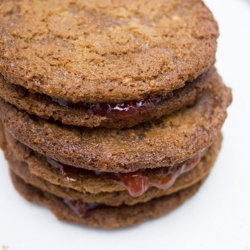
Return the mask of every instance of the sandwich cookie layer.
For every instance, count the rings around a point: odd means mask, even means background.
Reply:
[[[126,174],[127,178],[125,183],[114,181],[110,176],[105,173],[94,174],[89,171],[81,171],[77,172],[71,167],[66,174],[59,169],[46,165],[46,159],[43,163],[42,157],[38,157],[31,153],[23,153],[25,146],[22,147],[20,143],[17,143],[13,146],[11,142],[5,152],[6,157],[10,162],[11,169],[24,180],[32,185],[61,197],[79,199],[85,202],[92,203],[100,203],[117,206],[123,204],[132,205],[139,202],[144,202],[150,199],[175,192],[185,188],[197,182],[209,173],[214,164],[220,149],[222,140],[221,132],[213,144],[203,154],[199,162],[187,171],[175,177],[175,171],[180,171],[181,169],[170,167],[164,171],[161,169],[148,170],[148,174],[146,181],[138,178],[138,174],[132,173]],[[149,180],[151,185],[146,187],[145,182]],[[154,180],[153,184],[159,184],[153,187],[150,181]],[[117,177],[120,174],[116,173]],[[69,172],[70,169],[73,173]]]
[[[51,210],[57,217],[60,220],[87,225],[93,227],[114,228],[137,225],[148,219],[160,217],[181,205],[198,191],[203,181],[199,182],[188,188],[168,196],[163,196],[163,197],[154,199],[145,203],[140,203],[133,206],[129,206],[123,205],[118,207],[106,206],[96,206],[88,204],[84,204],[77,201],[72,201],[64,200],[47,192],[38,189],[31,185],[26,183],[12,172],[10,172],[13,183],[17,191],[26,199],[32,202],[43,204]]]
[[[119,206],[124,204],[128,205],[132,205],[143,202],[146,202],[154,198],[156,198],[174,193],[193,185],[198,182],[206,176],[207,176],[214,164],[218,155],[221,145],[222,138],[221,133],[216,140],[203,156],[197,166],[192,170],[178,177],[172,185],[164,189],[154,187],[150,187],[146,192],[137,197],[133,197],[126,191],[112,191],[106,192],[102,190],[102,182],[99,186],[100,180],[88,181],[88,176],[81,176],[82,183],[76,182],[79,186],[75,186],[71,188],[72,181],[68,179],[68,183],[64,182],[63,184],[55,184],[53,176],[49,178],[53,181],[50,182],[38,175],[35,175],[31,173],[28,163],[19,161],[15,159],[15,156],[11,150],[7,149],[5,152],[6,158],[8,159],[10,168],[14,173],[26,182],[38,188],[65,199],[72,200],[78,200],[85,203],[95,203],[113,206]],[[96,183],[95,190],[101,187],[98,193],[93,193],[79,190],[83,184],[86,186],[90,185],[89,189],[93,188],[90,184]],[[56,177],[60,179],[60,176]]]
[[[93,129],[72,127],[49,121],[30,115],[23,111],[20,111],[0,98],[0,117],[10,133],[17,139],[34,150],[55,160],[61,163],[72,166],[96,171],[113,172],[131,172],[141,169],[152,168],[166,166],[171,166],[184,161],[193,157],[206,148],[214,141],[224,122],[227,115],[226,109],[232,101],[231,90],[224,85],[217,74],[216,78],[203,95],[193,106],[182,109],[169,115],[157,121],[153,121],[139,125],[133,128],[120,130],[100,128]]]
[[[199,98],[208,86],[213,80],[213,76],[215,69],[212,68],[197,78],[194,82],[186,84],[183,88],[168,93],[167,96],[158,96],[151,98],[147,98],[140,101],[127,101],[123,103],[105,103],[93,104],[81,102],[76,103],[52,97],[42,94],[31,92],[19,85],[16,85],[6,82],[2,76],[0,76],[0,95],[5,101],[14,105],[20,110],[25,110],[30,114],[34,114],[42,118],[47,119],[52,118],[68,125],[91,127],[97,127],[120,128],[131,127],[140,123],[156,119],[180,109],[188,105],[193,104],[195,100]]]

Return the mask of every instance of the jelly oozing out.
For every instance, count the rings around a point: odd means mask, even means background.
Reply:
[[[145,193],[149,186],[148,177],[145,175],[144,175],[142,170],[139,170],[134,172],[128,173],[116,173],[117,179],[111,179],[115,182],[125,187],[131,196],[136,197],[140,196],[144,193]]]
[[[164,96],[158,96],[151,98],[149,97],[139,101],[132,100],[117,104],[115,103],[100,103],[92,104],[84,102],[73,103],[69,101],[59,98],[51,97],[52,101],[56,102],[62,106],[71,108],[82,109],[86,111],[97,115],[104,116],[108,118],[114,118],[122,120],[135,119],[148,114],[154,110],[159,103],[169,98],[174,94],[171,91],[168,95]]]
[[[139,170],[134,172],[128,173],[109,173],[97,172],[79,169],[78,170],[88,174],[101,175],[106,178],[110,178],[115,182],[123,186],[127,189],[131,196],[136,197],[141,195],[148,189],[149,185],[151,185],[161,189],[166,189],[172,186],[178,176],[193,169],[200,161],[200,154],[182,163],[175,165],[171,167],[163,167],[158,169],[148,170]],[[79,200],[73,200],[63,199],[64,203],[68,205],[69,207],[75,214],[81,218],[85,216],[87,212],[104,206],[100,204],[94,203],[85,203]],[[62,164],[50,159],[50,163],[53,163],[53,166],[59,168],[61,173],[69,179],[67,180],[72,180],[72,178],[68,178],[69,173],[68,170],[76,168]],[[77,174],[75,172],[72,174]]]
[[[199,154],[194,157],[182,163],[177,164],[171,167],[165,168],[161,168],[160,171],[155,174],[150,178],[149,179],[149,184],[156,187],[160,189],[167,189],[171,187],[175,182],[176,179],[182,174],[186,172],[190,171],[199,163],[200,159],[200,154]]]
[[[80,217],[84,217],[87,212],[101,206],[102,205],[100,205],[96,203],[83,203],[83,202],[78,200],[74,201],[66,199],[63,199],[64,203],[68,205],[71,210],[78,216]]]
[[[69,181],[76,181],[79,175],[87,175],[98,176],[109,179],[118,184],[126,188],[128,192],[132,197],[136,197],[140,196],[145,193],[149,186],[153,186],[162,189],[168,189],[174,184],[176,179],[182,174],[191,170],[199,163],[200,159],[200,153],[194,157],[182,163],[177,164],[171,167],[163,167],[154,169],[150,169],[138,170],[134,172],[126,173],[112,173],[92,171],[83,169],[77,168],[63,164],[49,158],[47,158],[48,162],[55,168],[59,169],[59,174],[65,178]]]

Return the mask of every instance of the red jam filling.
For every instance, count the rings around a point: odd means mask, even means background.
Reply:
[[[84,217],[88,211],[93,210],[102,205],[100,205],[96,203],[84,203],[81,201],[77,200],[75,201],[64,199],[64,203],[68,205],[71,210],[78,216],[80,217]]]
[[[120,173],[114,174],[118,177],[116,179],[114,178],[113,177],[113,181],[121,185],[126,188],[129,193],[132,197],[136,197],[140,196],[144,193],[145,193],[149,186],[148,176],[147,178],[146,174],[145,176],[142,170],[137,170],[137,171],[129,173]]]
[[[151,173],[155,170],[139,170],[134,172],[128,173],[110,173],[96,172],[87,170],[83,170],[84,173],[106,176],[104,177],[109,178],[123,186],[127,189],[131,196],[136,197],[140,196],[147,190],[149,185],[151,185],[161,189],[166,189],[173,185],[177,177],[183,173],[187,172],[191,170],[199,163],[200,159],[200,154],[182,163],[175,165],[171,167],[163,167],[157,170],[157,173]],[[73,200],[63,199],[64,203],[68,205],[71,210],[78,216],[82,218],[86,215],[86,213],[93,210],[105,206],[100,204],[94,203],[85,203],[81,201],[77,200]],[[61,173],[68,178],[69,176],[67,171],[75,168],[57,162],[48,158],[49,162],[54,166],[60,169]],[[79,169],[80,171],[83,169]]]
[[[94,104],[83,102],[74,103],[60,98],[51,97],[52,101],[57,103],[64,107],[76,108],[77,109],[82,109],[90,113],[97,115],[104,116],[108,118],[116,118],[121,120],[136,119],[142,116],[147,115],[154,110],[159,103],[163,101],[168,99],[173,96],[173,92],[171,92],[165,96],[158,96],[151,98],[149,97],[139,101],[132,100],[117,104],[113,103],[98,103]]]
[[[51,159],[52,158],[47,158],[48,162],[55,168],[59,169],[60,174],[64,177],[69,181],[76,181],[77,177],[81,174],[95,176],[100,176],[111,180],[126,188],[128,192],[132,197],[136,197],[140,196],[145,193],[149,186],[153,186],[162,189],[168,189],[174,184],[176,179],[182,174],[191,170],[198,164],[200,160],[201,154],[199,154],[194,157],[184,162],[175,165],[171,167],[163,167],[154,169],[150,169],[138,170],[134,172],[126,173],[112,173],[92,171],[83,169],[77,168],[63,164]]]

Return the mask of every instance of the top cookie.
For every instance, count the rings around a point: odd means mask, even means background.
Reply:
[[[72,2],[68,0],[57,1],[22,0],[18,1],[5,1],[0,3],[0,72],[9,82],[20,85],[35,92],[40,92],[57,98],[61,98],[75,102],[82,101],[91,103],[108,102],[118,103],[128,100],[140,100],[149,96],[164,95],[173,90],[184,86],[186,81],[192,81],[205,71],[214,63],[217,44],[218,27],[211,13],[201,0],[101,0],[81,0]]]

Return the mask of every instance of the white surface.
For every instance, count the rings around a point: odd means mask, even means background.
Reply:
[[[205,0],[213,12],[220,25],[221,36],[219,40],[219,46],[217,58],[217,66],[225,82],[233,89],[234,101],[229,110],[229,116],[223,129],[225,138],[223,148],[215,167],[209,178],[198,194],[177,210],[159,219],[147,222],[137,227],[126,229],[110,231],[91,229],[59,222],[50,211],[45,208],[28,203],[14,191],[8,175],[8,168],[1,152],[0,155],[1,170],[0,181],[0,249],[6,249],[2,246],[7,246],[9,250],[16,250],[85,249],[127,249],[168,249],[175,250],[180,249],[191,250],[225,250],[250,250],[250,168],[249,164],[250,118],[250,48],[250,0]]]

